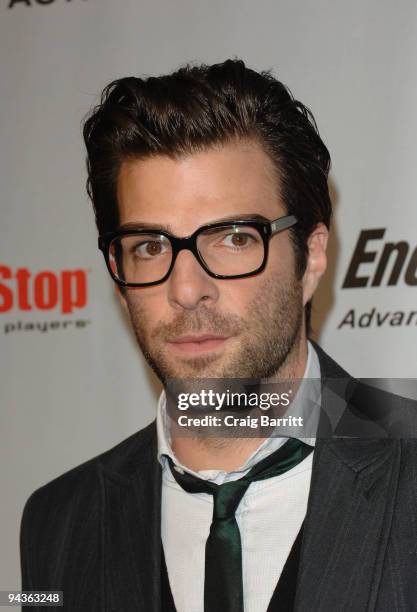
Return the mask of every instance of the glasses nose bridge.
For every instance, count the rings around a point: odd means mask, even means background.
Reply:
[[[184,250],[189,250],[194,256],[197,261],[204,270],[197,248],[197,243],[198,231],[192,234],[192,235],[182,238],[174,236],[170,236],[172,247],[172,264],[171,269],[174,267],[177,257],[180,252]]]

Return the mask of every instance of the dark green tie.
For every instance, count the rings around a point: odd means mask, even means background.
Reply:
[[[314,448],[297,439],[289,439],[284,445],[254,466],[245,476],[237,480],[218,485],[209,481],[200,479],[185,472],[181,474],[176,470],[173,461],[168,457],[173,476],[182,488],[189,493],[207,493],[213,495],[213,516],[209,536],[206,543],[205,556],[204,612],[243,612],[242,552],[240,534],[235,515],[236,510],[251,482],[265,479],[282,474],[292,468],[309,455]]]

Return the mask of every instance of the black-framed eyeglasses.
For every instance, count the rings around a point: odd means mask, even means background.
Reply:
[[[169,277],[179,252],[184,249],[191,251],[207,274],[218,279],[232,279],[243,278],[257,274],[264,270],[268,259],[269,240],[276,234],[291,227],[297,223],[297,218],[292,215],[287,215],[271,221],[248,219],[224,221],[203,225],[188,237],[180,238],[160,229],[122,229],[99,236],[98,245],[104,255],[107,267],[112,277],[119,285],[129,287],[139,287],[150,286],[162,283]]]

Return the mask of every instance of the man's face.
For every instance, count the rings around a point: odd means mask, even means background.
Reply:
[[[267,268],[258,275],[241,279],[214,279],[206,273],[190,251],[184,250],[179,253],[170,277],[160,285],[126,289],[124,297],[138,342],[146,358],[163,382],[168,378],[240,378],[266,378],[276,374],[298,347],[304,332],[303,305],[312,297],[310,284],[296,278],[294,252],[288,230],[271,237]],[[150,224],[155,228],[163,228],[180,237],[188,236],[202,225],[227,218],[232,220],[242,215],[261,215],[271,221],[286,214],[271,160],[257,143],[245,141],[237,141],[176,159],[161,156],[123,162],[118,181],[118,199],[121,227],[129,223]],[[204,336],[212,336],[205,340],[198,340]]]

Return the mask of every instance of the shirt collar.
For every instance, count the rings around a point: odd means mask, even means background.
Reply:
[[[171,447],[171,438],[169,428],[169,420],[166,410],[166,397],[165,390],[162,390],[158,402],[156,419],[158,448],[158,460],[164,469],[167,464],[166,456],[170,457],[179,470],[188,472],[202,478],[214,481],[218,484],[239,478],[261,460],[275,451],[286,442],[287,438],[271,436],[264,441],[250,456],[243,465],[232,472],[227,472],[216,470],[202,470],[197,473],[181,464],[176,457]],[[321,374],[318,356],[312,344],[308,341],[308,356],[302,383],[292,404],[291,415],[303,417],[304,422],[308,422],[308,429],[313,432],[318,422],[319,410],[321,403],[321,393],[320,382]],[[308,445],[315,446],[316,439],[312,437],[307,438],[300,438]],[[311,406],[318,408],[310,413]],[[312,381],[306,385],[306,380]]]

